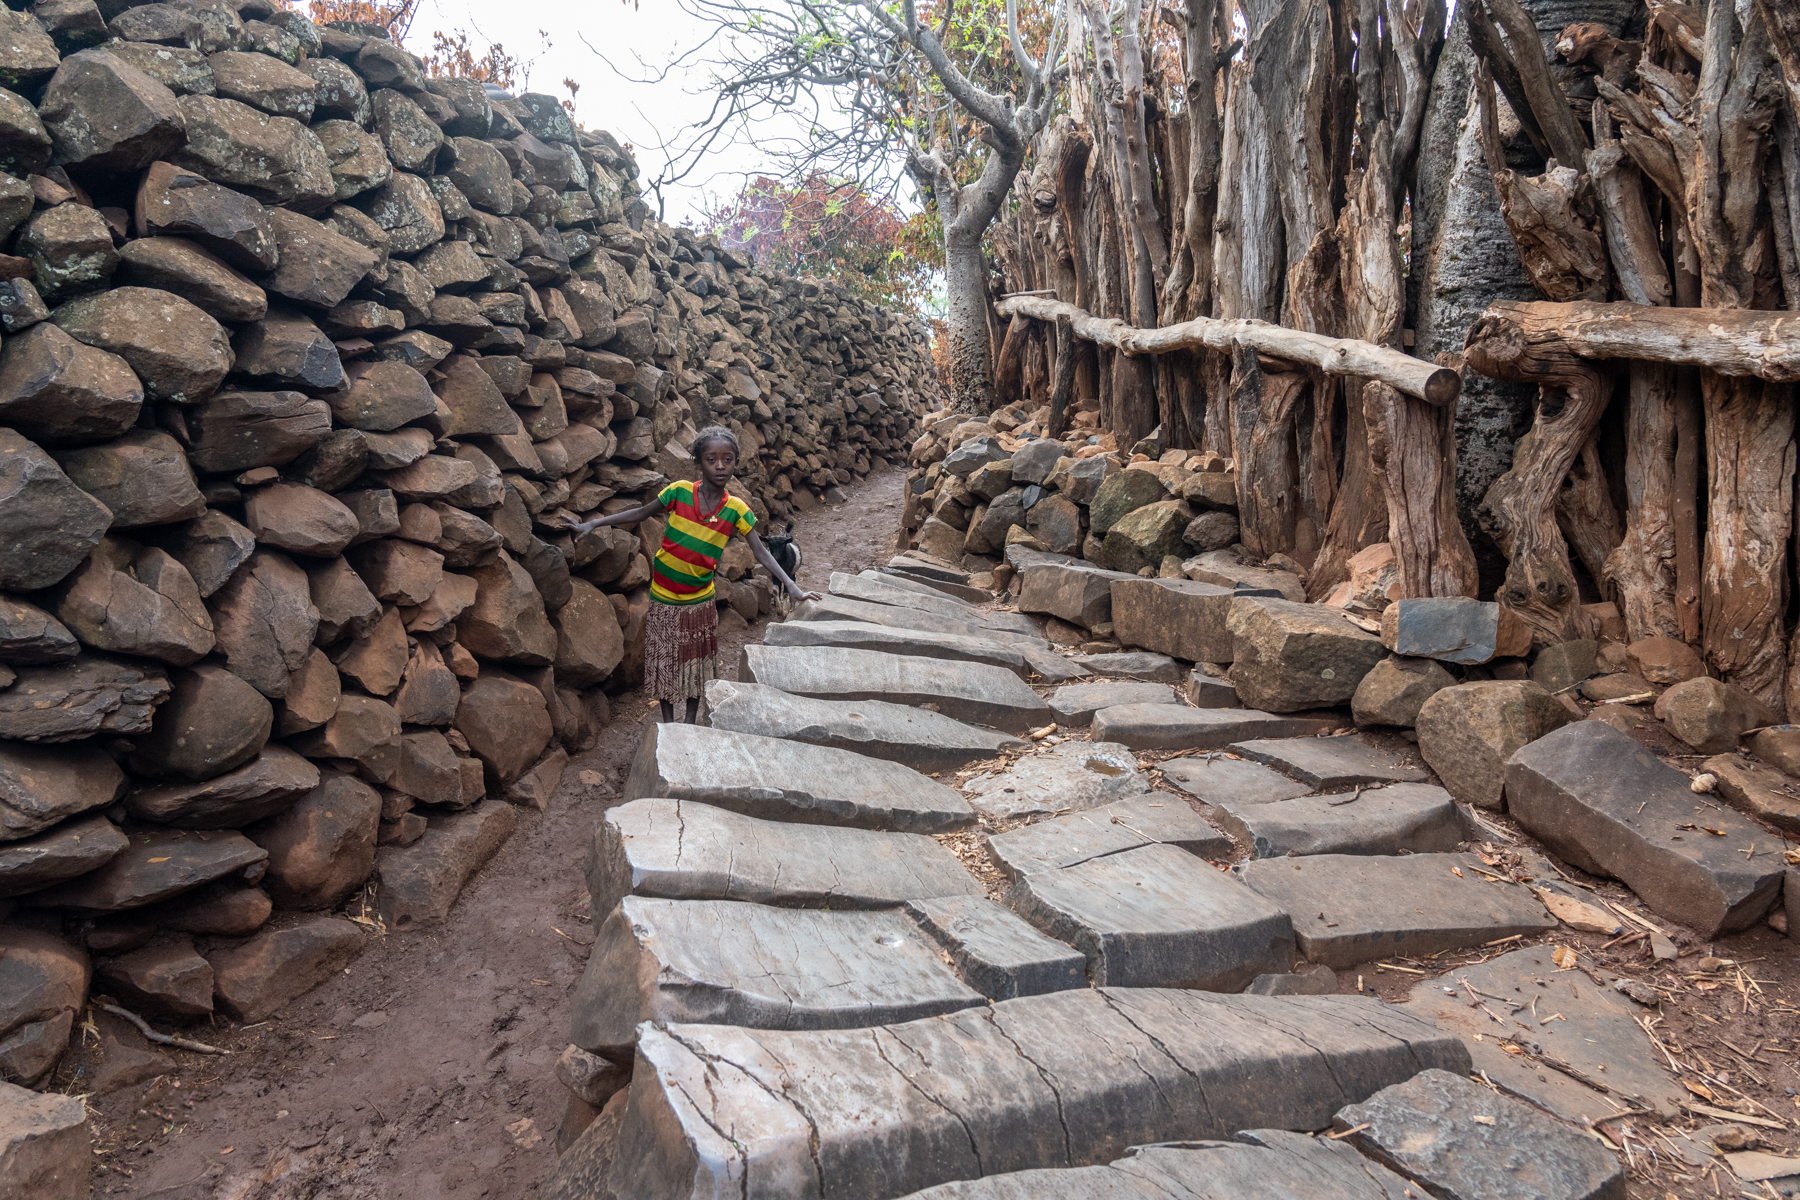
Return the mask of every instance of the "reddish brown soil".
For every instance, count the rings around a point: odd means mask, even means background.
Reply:
[[[270,1021],[245,1029],[223,1019],[185,1032],[233,1052],[223,1059],[172,1051],[176,1070],[165,1080],[91,1099],[102,1140],[96,1194],[174,1200],[464,1200],[529,1197],[555,1166],[553,1140],[568,1094],[552,1072],[567,1039],[571,995],[593,937],[581,864],[595,820],[615,794],[652,706],[636,692],[614,697],[614,720],[594,751],[575,757],[546,813],[524,811],[518,831],[468,886],[443,929],[378,937],[344,974],[294,1002]],[[899,525],[904,474],[887,468],[848,489],[850,504],[797,517],[796,532],[806,557],[800,584],[823,591],[831,570],[857,571],[886,560]],[[760,639],[766,621],[720,639],[723,673],[732,677],[742,642]]]

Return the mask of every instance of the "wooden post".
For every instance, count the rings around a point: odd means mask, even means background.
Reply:
[[[1074,383],[1076,360],[1071,321],[1065,314],[1057,318],[1055,329],[1055,370],[1050,403],[1050,413],[1046,433],[1051,438],[1060,438],[1067,429],[1069,403]]]

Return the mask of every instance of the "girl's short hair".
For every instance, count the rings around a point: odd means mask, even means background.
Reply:
[[[708,444],[715,441],[723,441],[731,447],[735,456],[741,459],[742,453],[738,437],[727,427],[715,424],[704,428],[697,434],[692,444],[691,454],[697,461],[704,452]]]

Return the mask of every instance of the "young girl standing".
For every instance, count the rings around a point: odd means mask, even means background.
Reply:
[[[777,564],[753,529],[757,519],[746,502],[725,490],[741,454],[737,438],[728,428],[714,425],[700,431],[691,448],[701,479],[670,483],[653,500],[636,508],[583,522],[569,522],[563,527],[578,538],[599,527],[632,524],[668,512],[664,535],[652,565],[649,615],[646,621],[645,690],[659,701],[663,722],[673,722],[675,701],[685,701],[685,723],[695,723],[706,683],[717,676],[717,614],[714,576],[727,543],[733,533],[745,536],[755,558],[794,601],[819,598],[816,593],[802,591]]]

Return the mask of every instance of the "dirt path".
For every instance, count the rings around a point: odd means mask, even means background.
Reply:
[[[524,812],[518,832],[466,889],[446,927],[432,933],[379,938],[338,978],[290,1004],[274,1019],[254,1027],[196,1031],[193,1035],[233,1050],[222,1060],[181,1053],[176,1080],[149,1095],[134,1087],[95,1100],[104,1141],[96,1194],[178,1200],[435,1200],[529,1197],[555,1164],[552,1140],[568,1097],[552,1068],[565,1045],[572,992],[582,972],[592,935],[581,865],[596,817],[616,793],[650,707],[635,691],[614,698],[614,721],[595,750],[574,758],[547,813]],[[856,571],[886,559],[897,531],[905,473],[889,467],[848,490],[849,505],[797,517],[795,529],[807,559],[800,583],[822,591],[831,570]],[[765,620],[743,635],[721,639],[721,666],[732,677],[741,643],[761,638]]]

